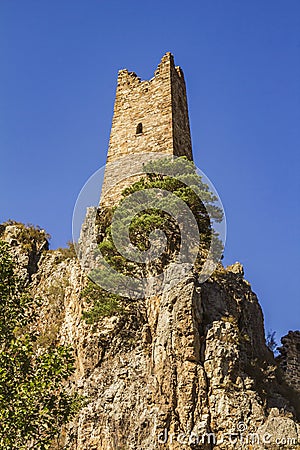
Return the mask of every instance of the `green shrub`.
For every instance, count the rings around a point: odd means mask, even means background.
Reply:
[[[211,222],[222,222],[223,213],[216,203],[216,197],[210,192],[208,187],[197,173],[194,164],[185,157],[179,157],[172,161],[168,158],[152,161],[144,165],[144,176],[122,192],[122,198],[118,206],[99,217],[98,226],[101,231],[99,237],[99,248],[106,261],[116,270],[124,275],[139,272],[143,277],[151,271],[155,273],[161,272],[164,266],[172,262],[180,249],[181,239],[179,227],[174,218],[165,212],[170,208],[186,221],[185,213],[182,209],[182,200],[186,203],[193,215],[199,228],[200,238],[200,247],[197,239],[195,243],[191,234],[189,251],[195,252],[196,264],[196,269],[201,267],[214,240],[214,250],[222,248],[222,243],[212,226]],[[112,238],[110,221],[113,211],[117,217],[119,237],[124,235],[124,243],[129,229],[129,236],[132,244],[142,251],[148,250],[150,244],[149,236],[152,231],[159,229],[167,236],[167,247],[158,260],[154,260],[150,265],[129,261],[117,251]],[[129,207],[125,198],[138,191],[140,195],[137,204],[143,203],[140,197],[144,198],[147,205],[147,193],[151,189],[158,189],[172,193],[171,197],[157,196],[155,208],[144,209],[131,220],[131,205],[135,205],[135,200],[130,200]],[[159,175],[163,171],[166,175]],[[217,255],[222,252],[215,251]],[[205,204],[201,199],[205,199]]]
[[[25,450],[32,448],[39,450],[50,449],[53,441],[60,433],[61,427],[68,422],[80,407],[81,402],[78,396],[69,394],[64,387],[64,383],[75,370],[73,352],[70,347],[59,345],[51,345],[45,348],[37,347],[38,334],[34,331],[39,303],[36,299],[32,297],[26,288],[23,280],[16,275],[16,265],[9,251],[9,245],[0,240],[0,448],[10,450]]]
[[[116,295],[107,292],[96,284],[89,280],[87,286],[83,289],[81,293],[81,297],[86,301],[89,306],[88,310],[83,312],[83,317],[87,324],[94,324],[100,319],[104,317],[108,317],[119,314],[123,312],[120,302],[120,297]]]

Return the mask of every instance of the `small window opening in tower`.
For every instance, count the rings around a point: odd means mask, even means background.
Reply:
[[[138,123],[136,130],[136,134],[142,134],[143,132],[143,127],[142,123]]]

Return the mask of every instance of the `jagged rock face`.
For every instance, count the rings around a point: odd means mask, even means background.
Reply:
[[[12,221],[0,225],[0,239],[6,241],[10,246],[12,255],[18,259],[18,267],[19,265],[18,274],[25,280],[31,281],[31,276],[38,270],[38,263],[43,251],[48,250],[49,246],[47,238],[49,237],[45,231],[41,229],[38,229],[32,226],[26,226],[17,222]]]
[[[236,264],[225,269],[220,266],[207,282],[200,285],[195,274],[185,278],[174,288],[160,296],[126,303],[124,313],[108,318],[104,318],[95,326],[87,325],[82,318],[82,310],[87,307],[80,295],[86,280],[76,259],[62,259],[60,252],[44,251],[39,260],[31,284],[33,292],[45,300],[40,313],[40,321],[37,325],[47,339],[72,344],[76,357],[76,372],[71,385],[86,397],[86,404],[66,431],[66,443],[72,450],[171,449],[191,448],[196,449],[251,449],[279,448],[276,439],[286,439],[286,448],[298,448],[294,442],[300,438],[300,428],[295,416],[295,398],[288,398],[290,391],[278,375],[275,360],[265,344],[262,311],[249,283],[244,280],[242,266]]]

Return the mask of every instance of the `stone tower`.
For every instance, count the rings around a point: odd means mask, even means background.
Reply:
[[[300,392],[300,331],[290,331],[287,335],[281,338],[282,346],[278,349],[280,353],[278,360],[284,372],[286,382],[293,387],[296,391]]]
[[[185,156],[192,161],[192,150],[185,83],[183,72],[179,66],[175,67],[173,55],[168,52],[163,57],[160,62],[153,78],[143,82],[134,72],[130,72],[126,69],[119,71],[113,118],[108,151],[104,182],[102,190],[101,203],[108,204],[116,201],[121,189],[114,189],[114,194],[105,194],[108,190],[120,180],[124,174],[130,174],[130,168],[135,174],[142,162],[140,155],[150,154],[163,154],[175,156]],[[128,165],[125,161],[128,156]],[[126,184],[122,183],[122,189]]]

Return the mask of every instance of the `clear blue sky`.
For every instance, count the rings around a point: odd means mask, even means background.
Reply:
[[[299,261],[299,236],[300,214],[299,198],[300,144],[300,6],[299,0],[222,0],[126,2],[91,0],[0,0],[0,99],[1,103],[0,130],[1,165],[0,170],[1,222],[9,218],[41,225],[52,235],[52,248],[64,245],[71,237],[71,223],[73,207],[82,185],[93,172],[105,163],[118,70],[125,67],[136,72],[144,79],[151,78],[162,55],[169,50],[175,55],[175,62],[183,68],[186,77],[195,161],[214,183],[225,206],[228,224],[228,234],[225,263],[230,264],[238,260],[244,264],[246,276],[259,298],[265,312],[266,328],[276,330],[278,337],[291,329],[300,328]]]

